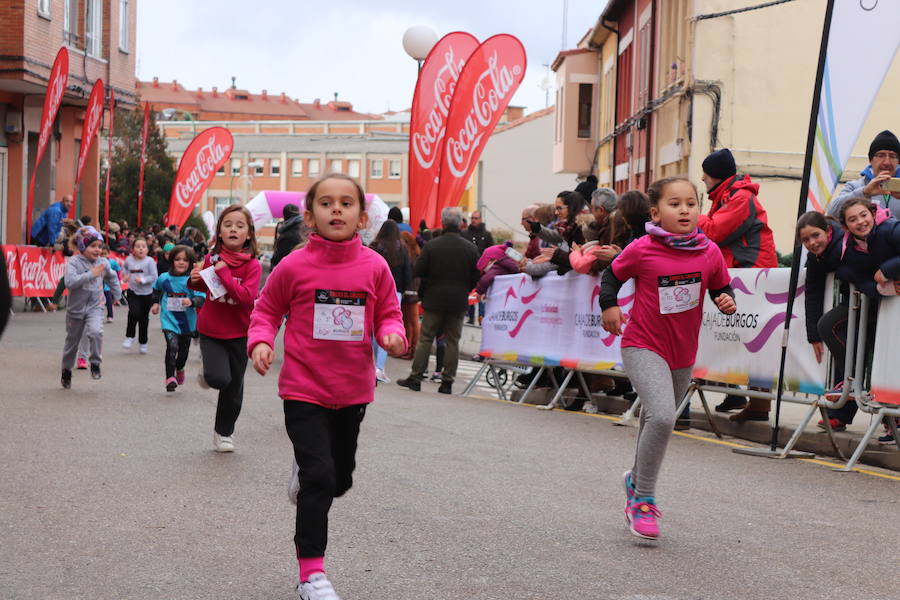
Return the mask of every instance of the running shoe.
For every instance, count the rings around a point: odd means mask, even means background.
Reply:
[[[216,432],[214,432],[214,448],[216,452],[223,453],[229,453],[234,451],[234,444],[232,436],[222,436]]]
[[[846,431],[846,424],[835,418],[831,418],[829,421],[830,426],[833,431],[837,432]],[[824,420],[818,420],[817,426],[821,429],[826,430],[826,426]]]
[[[90,372],[92,379],[97,380],[101,379],[101,370],[99,364],[90,364]]]
[[[175,375],[175,379],[177,384],[179,385],[183,385],[185,381],[185,374],[184,370],[176,370]]]
[[[76,369],[79,370],[84,370],[88,369],[88,363],[86,359],[84,358],[78,358],[76,364]]]
[[[171,377],[166,379],[165,383],[165,387],[167,392],[173,392],[176,390],[178,383],[175,377]]]
[[[626,511],[626,520],[632,534],[640,538],[654,540],[658,539],[660,532],[658,522],[662,515],[658,508],[652,500],[652,498],[634,498],[630,506]]]
[[[131,349],[133,345],[134,341],[134,337],[126,337],[124,341],[123,342],[122,347],[125,349]]]
[[[375,376],[377,381],[385,384],[390,383],[390,379],[387,375],[384,370],[380,369],[376,369]]]
[[[325,573],[319,572],[310,576],[308,581],[301,583],[298,588],[299,594],[299,600],[340,600],[331,583],[327,578]]]
[[[71,389],[72,371],[69,369],[62,369],[61,380],[61,384],[64,389]]]

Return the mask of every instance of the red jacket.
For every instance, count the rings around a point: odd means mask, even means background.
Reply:
[[[708,237],[720,247],[728,267],[759,268],[768,268],[777,267],[777,259],[773,235],[768,225],[766,212],[757,196],[759,185],[751,182],[749,176],[739,174],[723,181],[709,193],[712,205],[707,215],[700,215],[698,225]]]

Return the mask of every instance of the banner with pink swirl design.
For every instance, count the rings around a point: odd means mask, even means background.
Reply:
[[[437,222],[442,208],[457,205],[490,135],[493,131],[524,77],[526,68],[526,54],[522,43],[514,36],[507,34],[498,34],[487,39],[472,52],[459,78],[447,121],[443,154],[441,161],[437,201],[428,223]]]
[[[417,232],[421,218],[425,218],[429,227],[438,227],[438,223],[430,219],[437,202],[438,184],[447,120],[456,86],[467,59],[478,45],[478,40],[468,32],[450,32],[440,39],[429,53],[420,69],[413,98],[410,119],[408,195],[410,210],[410,224]]]
[[[199,133],[186,149],[181,159],[173,186],[169,207],[166,217],[166,225],[182,226],[215,176],[216,171],[229,159],[234,145],[232,135],[227,129],[220,127],[212,127]]]

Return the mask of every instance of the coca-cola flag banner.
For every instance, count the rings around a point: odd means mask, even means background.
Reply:
[[[109,234],[109,211],[110,189],[110,178],[113,156],[113,138],[114,126],[115,96],[114,91],[110,87],[109,94],[109,120],[108,129],[108,143],[107,168],[105,186],[104,220],[106,237],[108,242],[110,241]]]
[[[22,296],[22,289],[19,274],[17,245],[4,245],[1,246],[6,264],[6,269],[9,288],[12,296]]]
[[[65,258],[61,252],[55,252],[48,248],[42,248],[31,246],[18,246],[17,251],[19,266],[19,279],[23,295],[27,297],[48,297],[54,294],[58,282],[64,274],[65,268]]]
[[[437,203],[438,182],[445,131],[454,91],[466,61],[478,44],[477,39],[467,32],[451,32],[439,40],[428,54],[419,72],[412,103],[410,122],[409,155],[409,187],[410,223],[417,232],[421,219],[430,217]],[[437,222],[429,221],[428,227],[438,226]]]
[[[523,45],[516,37],[506,34],[499,34],[491,37],[475,49],[467,61],[459,78],[447,122],[437,201],[429,222],[437,222],[442,208],[457,204],[474,169],[487,141],[525,75],[526,57]]]
[[[173,187],[166,219],[166,225],[182,226],[213,179],[217,170],[229,159],[233,146],[233,136],[227,129],[220,127],[213,127],[199,133],[186,149],[181,159]]]
[[[137,227],[141,227],[142,206],[146,155],[146,147],[148,132],[148,127],[150,111],[150,104],[145,102],[143,119],[141,145],[140,168],[138,194]]]
[[[77,162],[73,198],[77,198],[77,192],[82,173],[89,151],[102,120],[104,95],[104,85],[102,79],[98,79],[93,86],[88,102],[83,123],[80,149]],[[76,214],[76,206],[74,201],[69,210],[69,218],[74,219]]]
[[[48,144],[53,124],[60,106],[66,87],[68,72],[68,53],[65,47],[61,47],[54,61],[48,82],[43,108],[35,161],[29,185],[26,218],[26,238],[30,243],[30,232],[32,221],[35,179],[37,169]]]

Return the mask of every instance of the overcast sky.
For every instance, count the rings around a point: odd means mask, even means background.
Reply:
[[[547,73],[547,68],[563,45],[564,0],[547,0],[533,3],[520,0],[450,0],[432,3],[419,0],[334,0],[330,2],[296,0],[138,0],[137,31],[137,69],[140,80],[177,80],[189,88],[227,88],[235,75],[237,87],[257,93],[266,88],[271,95],[283,92],[304,102],[333,100],[333,94],[353,103],[356,110],[375,113],[409,108],[415,83],[416,64],[402,49],[402,35],[410,25],[428,25],[440,36],[455,30],[469,31],[481,40],[498,33],[515,34],[525,45],[528,63],[527,75],[512,102],[532,112],[545,107],[545,94],[540,86]],[[608,0],[568,0],[566,47],[571,48],[596,21]]]

